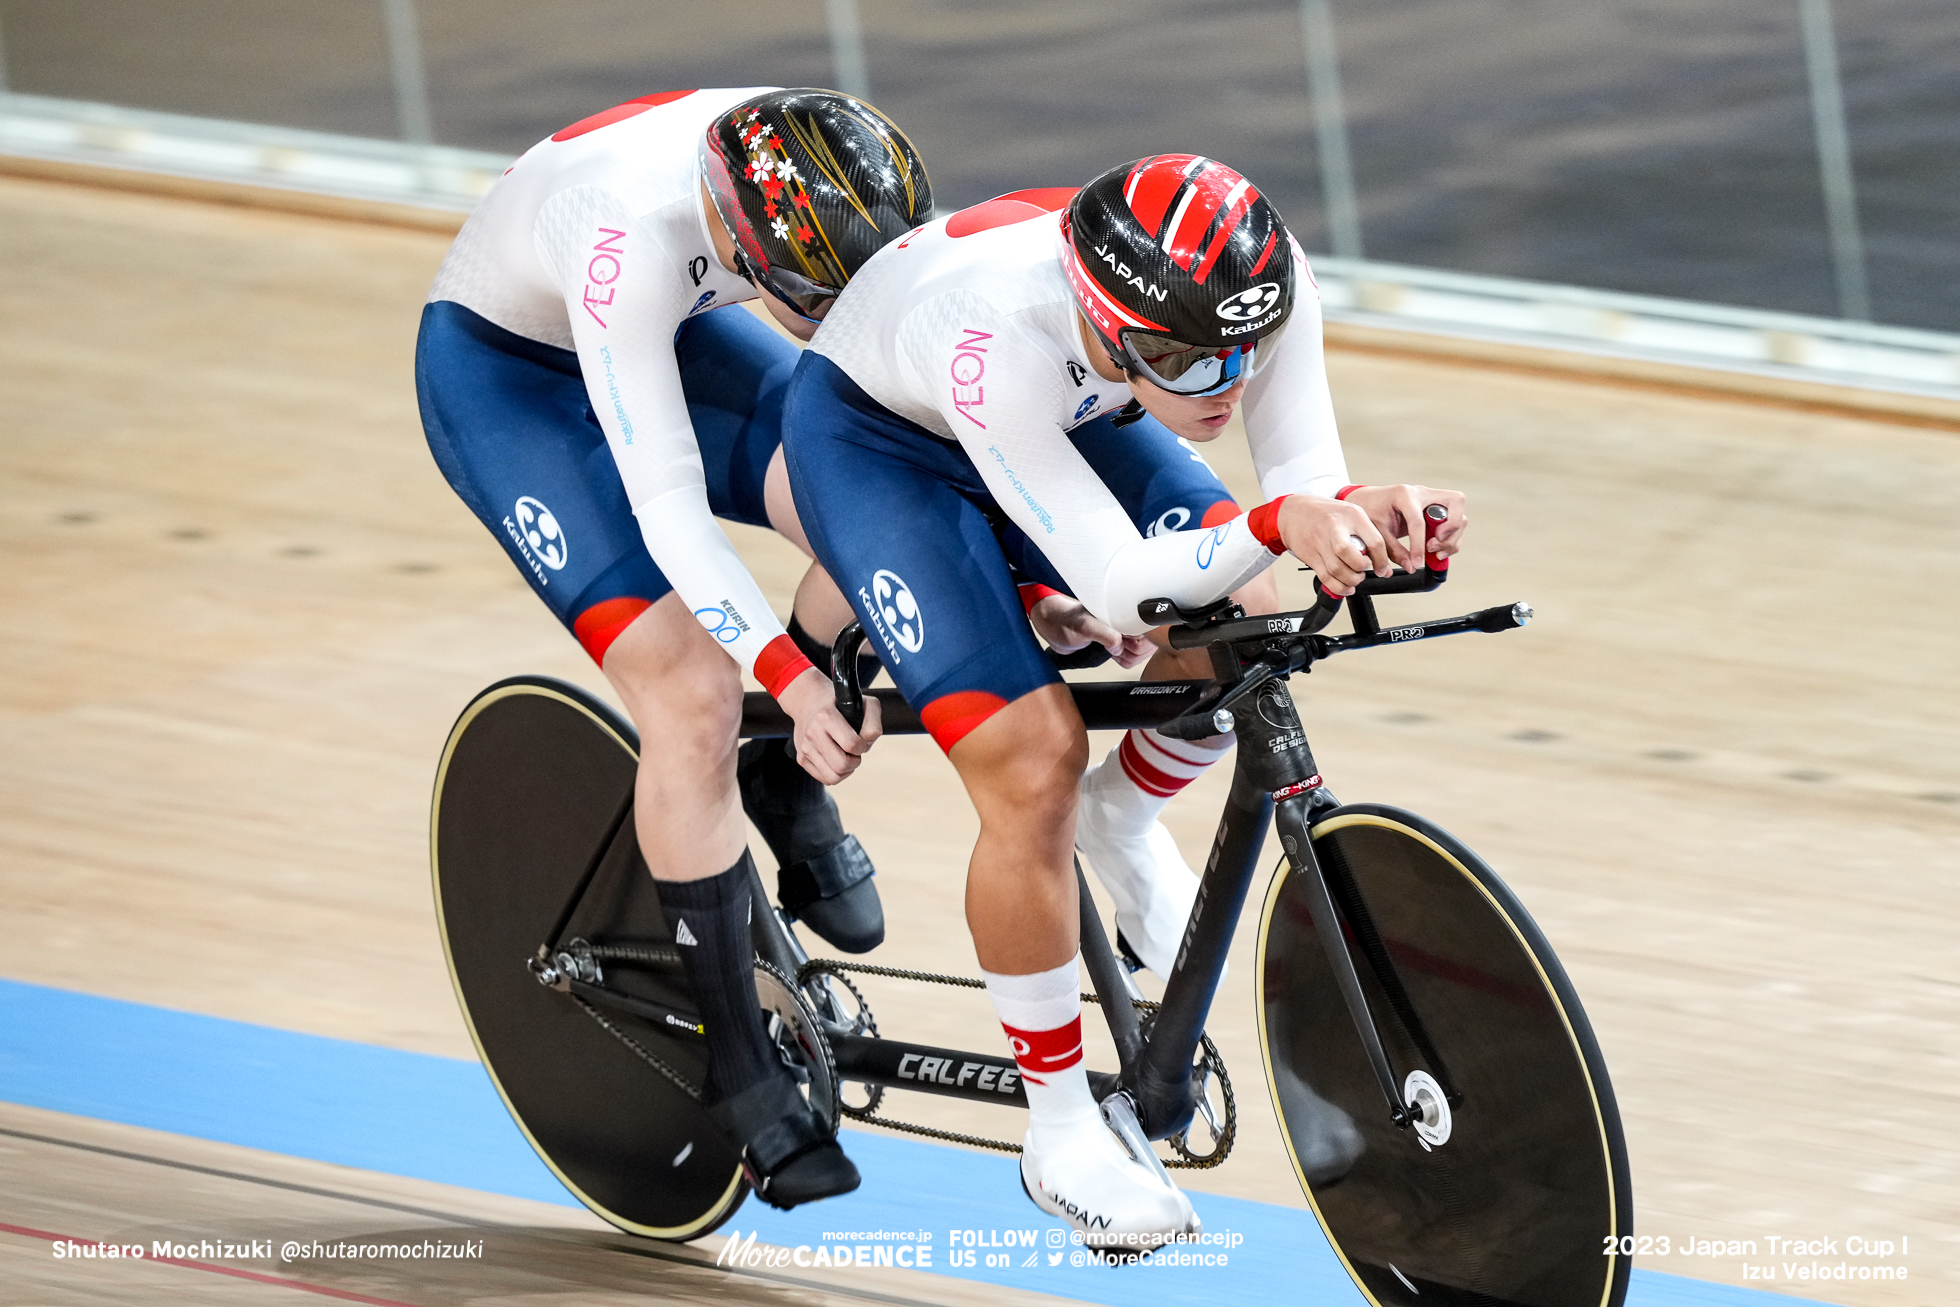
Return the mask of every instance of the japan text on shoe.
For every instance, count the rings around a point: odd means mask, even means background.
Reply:
[[[1149,1251],[1178,1236],[1197,1233],[1201,1225],[1188,1198],[1155,1169],[1132,1158],[1123,1144],[1098,1120],[1091,1119],[1067,1128],[1030,1129],[1021,1159],[1022,1184],[1035,1204],[1080,1232],[1085,1246],[1111,1251]]]

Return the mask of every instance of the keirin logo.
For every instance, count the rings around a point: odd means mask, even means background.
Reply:
[[[1215,311],[1218,317],[1236,322],[1245,322],[1261,317],[1277,302],[1281,294],[1281,287],[1275,282],[1269,282],[1252,287],[1229,298],[1218,305]]]
[[[547,507],[536,498],[525,496],[516,501],[514,512],[516,525],[524,541],[535,554],[539,562],[555,571],[564,568],[568,557],[568,547],[561,525]]]
[[[1217,549],[1224,541],[1231,529],[1231,523],[1208,530],[1199,540],[1196,549],[1195,560],[1200,570],[1208,570],[1212,563]]]
[[[918,602],[902,578],[887,570],[878,570],[873,577],[873,599],[892,636],[907,652],[918,653],[924,640],[923,619]]]

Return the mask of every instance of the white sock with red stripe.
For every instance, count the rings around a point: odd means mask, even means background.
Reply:
[[[1228,752],[1234,738],[1228,735],[1203,741],[1187,741],[1170,738],[1153,729],[1133,729],[1127,732],[1085,787],[1085,799],[1099,804],[1097,819],[1100,829],[1116,837],[1138,837],[1146,834],[1171,799]]]
[[[1037,1134],[1059,1129],[1078,1129],[1087,1121],[1100,1126],[1100,1110],[1089,1088],[1083,1056],[1077,957],[1072,957],[1067,963],[1047,971],[1015,976],[983,971],[987,990],[1014,1051],[1030,1107],[1030,1131]]]
[[[1149,1248],[1176,1233],[1200,1228],[1189,1200],[1157,1171],[1136,1160],[1103,1123],[1085,1074],[1076,957],[1049,971],[1016,976],[984,971],[986,986],[1014,1050],[1031,1113],[1020,1168],[1023,1186],[1037,1206],[1071,1224],[1089,1245]]]
[[[1197,877],[1158,818],[1168,801],[1227,753],[1231,740],[1198,742],[1170,739],[1154,730],[1131,730],[1101,764],[1082,779],[1076,843],[1115,902],[1118,930],[1144,964],[1161,979],[1167,979],[1174,964],[1199,887]]]

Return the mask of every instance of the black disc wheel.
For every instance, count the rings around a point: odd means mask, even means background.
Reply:
[[[673,942],[635,838],[631,807],[638,743],[634,730],[607,705],[568,683],[528,676],[498,683],[469,703],[450,734],[436,778],[431,851],[435,898],[448,965],[473,1041],[506,1106],[543,1161],[578,1199],[604,1219],[632,1234],[682,1241],[708,1232],[732,1215],[747,1193],[738,1158],[719,1138],[682,1082],[700,1085],[707,1065],[704,1041],[668,1030],[651,1012],[695,1008],[673,958]],[[641,1011],[605,999],[606,991],[642,1001]],[[567,947],[540,958],[547,943]]]
[[[1494,872],[1446,832],[1409,813],[1372,804],[1337,808],[1312,828],[1312,841],[1398,1090],[1421,1114],[1415,1125],[1397,1126],[1315,928],[1307,879],[1291,869],[1274,879],[1261,920],[1258,1012],[1269,1085],[1296,1172],[1327,1237],[1370,1302],[1388,1307],[1619,1307],[1627,1289],[1628,1259],[1610,1251],[1633,1225],[1625,1143],[1603,1061],[1576,994],[1542,934]]]

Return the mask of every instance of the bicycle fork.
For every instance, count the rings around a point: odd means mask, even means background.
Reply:
[[[1139,1056],[1126,1060],[1121,1078],[1149,1138],[1164,1138],[1187,1127],[1194,1109],[1190,1086],[1192,1061],[1235,928],[1257,868],[1268,823],[1276,821],[1292,875],[1304,877],[1317,934],[1395,1125],[1410,1126],[1426,1118],[1423,1111],[1404,1102],[1346,941],[1329,882],[1309,836],[1314,814],[1337,804],[1322,782],[1283,676],[1267,680],[1229,716],[1239,744],[1231,789],[1160,1013]],[[1356,894],[1350,894],[1350,914],[1373,971],[1400,1015],[1407,1006],[1391,965]],[[1426,1034],[1417,1023],[1409,1032],[1433,1063],[1449,1099],[1457,1098]]]

